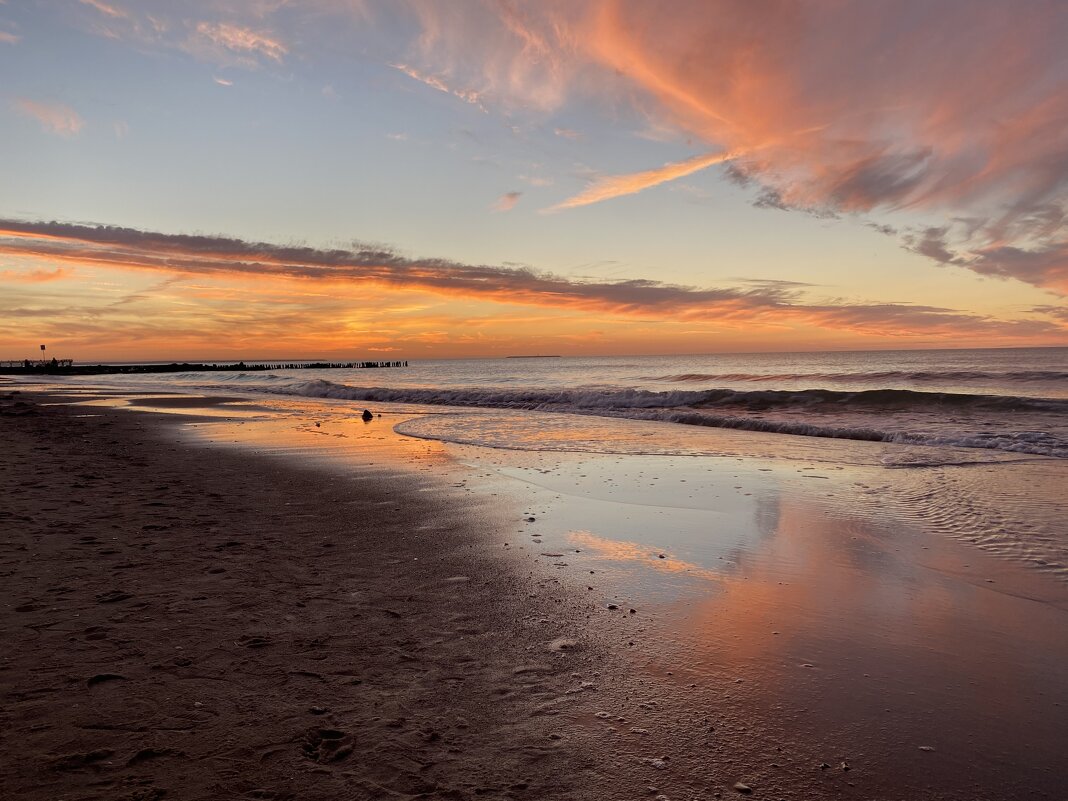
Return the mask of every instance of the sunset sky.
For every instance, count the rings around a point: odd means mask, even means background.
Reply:
[[[32,356],[44,342],[56,356],[79,359],[326,357],[417,358],[543,353],[587,354],[1043,345],[1068,343],[1068,3],[931,0],[695,0],[691,2],[368,2],[335,0],[0,0],[0,359]]]

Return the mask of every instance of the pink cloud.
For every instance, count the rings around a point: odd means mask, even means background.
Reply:
[[[893,3],[850,3],[783,0],[679,0],[666,7],[638,0],[596,0],[582,4],[550,0],[524,6],[488,5],[483,15],[461,14],[435,4],[419,13],[424,32],[418,43],[427,70],[447,69],[454,79],[509,103],[552,112],[570,103],[600,103],[610,111],[627,104],[650,125],[704,142],[709,151],[736,153],[730,175],[755,187],[758,205],[826,214],[857,214],[906,219],[903,230],[920,218],[932,225],[950,219],[943,243],[958,266],[1025,281],[1058,292],[1068,292],[1059,255],[1068,250],[1068,64],[1062,54],[1068,35],[1068,7],[1060,3],[1006,3],[993,0],[903,0]],[[648,169],[619,184],[639,192],[657,171]],[[629,193],[588,194],[589,203]]]
[[[499,212],[506,212],[512,210],[518,202],[522,195],[522,192],[516,191],[512,191],[502,195],[493,205],[492,210]]]
[[[270,35],[238,25],[226,23],[198,22],[195,29],[197,35],[203,40],[213,45],[240,55],[259,55],[280,63],[288,53],[288,48],[278,39]]]
[[[0,43],[16,44],[21,41],[21,37],[15,34],[0,30]]]
[[[472,89],[458,88],[449,85],[444,78],[424,73],[409,65],[401,63],[390,64],[390,66],[415,80],[440,92],[453,95],[470,104],[475,105],[484,110],[482,103],[482,94]]]
[[[93,8],[105,16],[117,19],[126,19],[129,15],[124,11],[116,7],[105,3],[100,0],[79,0],[82,4]]]
[[[17,98],[14,103],[15,109],[25,116],[35,119],[45,131],[67,137],[76,136],[84,126],[84,121],[78,113],[66,105],[42,102],[32,100],[24,98]]]

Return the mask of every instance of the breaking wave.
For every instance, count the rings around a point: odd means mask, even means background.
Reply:
[[[323,380],[312,380],[262,388],[266,391],[306,397],[376,402],[561,412],[649,420],[680,424],[807,436],[920,445],[979,448],[1063,458],[1068,458],[1068,400],[888,389],[847,392],[823,389],[738,391],[730,389],[655,391],[630,389],[606,390],[533,390],[490,388],[407,388],[355,387]]]
[[[688,373],[657,376],[642,376],[640,380],[677,383],[734,382],[772,383],[807,381],[835,383],[859,383],[870,382],[893,383],[897,382],[936,383],[957,382],[962,383],[999,381],[1013,381],[1027,384],[1064,381],[1068,380],[1068,371],[1017,371],[1003,372],[973,371],[872,371],[874,372],[804,373]]]

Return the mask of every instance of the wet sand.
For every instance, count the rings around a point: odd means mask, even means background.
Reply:
[[[1,663],[3,783],[18,798],[715,798],[749,793],[763,798],[1062,798],[1068,693],[1068,596],[1054,579],[933,533],[899,510],[861,467],[834,472],[793,462],[511,453],[399,437],[388,418],[366,425],[343,416],[254,420],[204,421],[191,400],[172,403],[169,417],[122,411],[99,406],[3,407],[5,505],[3,640],[15,645]]]

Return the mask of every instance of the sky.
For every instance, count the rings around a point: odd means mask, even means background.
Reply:
[[[507,0],[0,0],[0,309],[0,360],[34,357],[42,343],[60,359],[442,358],[550,353],[576,355],[1068,345],[1068,5],[1054,0],[728,0],[511,2]]]

